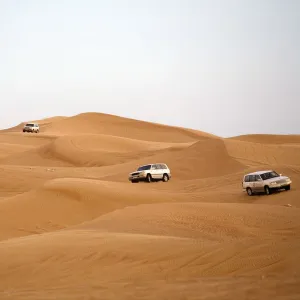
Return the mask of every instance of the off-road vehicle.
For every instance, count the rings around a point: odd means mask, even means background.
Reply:
[[[292,182],[290,178],[286,176],[282,176],[282,174],[279,174],[273,170],[269,170],[265,171],[259,171],[251,173],[244,175],[242,184],[243,190],[245,190],[250,197],[255,193],[259,193],[263,192],[267,195],[271,194],[273,191],[283,189],[290,190]]]
[[[26,124],[25,124],[23,128],[23,132],[30,132],[34,133],[32,132],[38,133],[39,131],[39,125],[35,123],[28,123]]]
[[[129,178],[127,179],[133,183],[135,183],[140,181],[153,182],[151,181],[161,180],[165,182],[166,182],[171,178],[171,174],[170,170],[166,164],[164,163],[157,163],[153,164],[149,164],[141,166],[135,171],[129,174]]]

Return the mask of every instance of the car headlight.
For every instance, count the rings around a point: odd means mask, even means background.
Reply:
[[[270,186],[271,185],[276,185],[278,183],[276,182],[271,182]]]

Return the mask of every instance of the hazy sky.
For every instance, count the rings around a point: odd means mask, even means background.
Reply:
[[[112,0],[0,0],[0,128],[6,128],[28,120],[58,115],[70,116],[78,113],[95,111],[202,130],[222,136],[229,136],[247,133],[300,133],[300,1],[294,0]]]

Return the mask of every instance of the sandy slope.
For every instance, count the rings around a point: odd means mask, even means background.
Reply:
[[[117,136],[150,141],[167,142],[187,142],[216,137],[207,133],[189,130],[182,128],[174,128],[174,127],[157,124],[125,118],[105,114],[93,113],[84,113],[79,115],[62,120],[58,122],[54,122],[45,128],[45,133],[63,134],[61,135],[72,134],[98,134],[115,135]]]
[[[157,151],[167,149],[179,149],[190,146],[191,143],[163,143],[145,141],[100,134],[88,134],[80,135],[60,136],[46,144],[28,151],[18,152],[17,154],[6,156],[5,159],[0,160],[3,164],[45,166],[102,166],[125,162],[141,156],[151,155]],[[26,160],[23,159],[26,154]]]
[[[25,124],[28,123],[39,123],[39,125],[42,131],[50,125],[54,123],[55,122],[60,121],[64,119],[66,119],[66,117],[60,116],[55,116],[57,117],[44,118],[46,119],[38,120],[31,120],[24,122],[22,122],[19,124],[10,128],[3,130],[1,131],[4,132],[11,133],[20,132]]]
[[[300,192],[300,136],[251,135],[224,139],[198,131],[155,124],[103,114],[87,113],[71,117],[57,117],[38,121],[41,125],[41,134],[25,134],[21,133],[22,124],[0,132],[0,299],[284,299],[298,299],[300,295]],[[271,195],[248,197],[241,191],[241,179],[245,172],[270,168],[291,177],[293,181],[292,190]],[[143,163],[164,162],[171,168],[173,177],[169,183],[130,184],[126,175]]]
[[[229,154],[238,159],[242,162],[250,165],[259,163],[262,164],[285,165],[295,165],[300,166],[300,143],[278,144],[268,144],[261,142],[249,142],[233,140],[226,140],[225,143]]]
[[[290,144],[294,145],[296,144],[300,144],[300,135],[284,135],[256,134],[250,134],[248,135],[243,135],[235,137],[230,138],[230,139],[243,141],[259,143],[274,144]]]

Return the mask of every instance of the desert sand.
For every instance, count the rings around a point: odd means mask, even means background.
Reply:
[[[71,117],[56,117],[38,121],[42,130],[37,134],[21,132],[23,123],[0,132],[0,299],[191,299],[300,299],[300,135],[251,135],[223,138],[200,131],[151,123],[99,113],[84,113]],[[273,169],[292,178],[292,190],[266,195],[249,196],[241,189],[242,178],[245,173],[263,169]],[[172,179],[168,182],[130,184],[127,176],[141,164],[166,162],[172,171]]]

